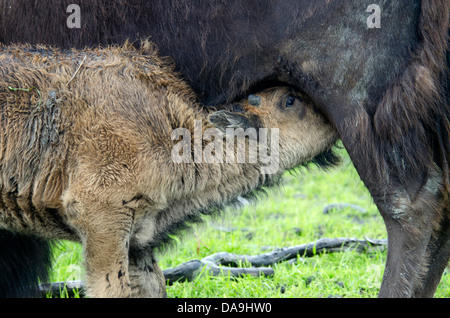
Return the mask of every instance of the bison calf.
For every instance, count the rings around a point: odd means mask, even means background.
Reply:
[[[0,228],[23,235],[31,235],[47,239],[66,239],[82,242],[84,252],[87,294],[93,297],[131,297],[165,296],[165,279],[155,260],[154,252],[168,241],[171,235],[199,220],[202,214],[209,214],[237,201],[238,196],[250,196],[263,187],[276,183],[284,171],[295,167],[330,149],[336,138],[335,130],[318,114],[302,95],[287,88],[275,88],[264,90],[238,103],[213,110],[200,108],[191,90],[174,72],[169,62],[159,57],[150,43],[143,43],[139,50],[131,46],[79,51],[61,51],[46,47],[11,46],[0,49]],[[264,171],[270,158],[275,159],[269,171]],[[10,260],[2,260],[1,267]]]

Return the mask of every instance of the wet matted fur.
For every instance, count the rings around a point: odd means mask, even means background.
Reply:
[[[336,131],[324,117],[317,112],[307,97],[287,87],[265,89],[253,96],[257,103],[244,100],[236,104],[217,107],[216,111],[201,108],[189,86],[175,74],[169,60],[160,58],[151,43],[146,41],[137,50],[130,44],[90,50],[63,50],[42,46],[18,45],[2,46],[0,54],[0,120],[2,129],[0,136],[0,226],[15,233],[50,239],[66,239],[81,242],[83,246],[87,294],[94,297],[158,297],[165,295],[165,281],[153,254],[166,244],[172,235],[201,219],[201,215],[214,213],[231,204],[237,204],[239,196],[250,197],[265,187],[275,185],[285,171],[312,160],[324,151],[330,159],[330,150],[337,137]],[[177,143],[173,136],[174,129],[183,128],[190,132],[188,143],[198,143],[194,139],[198,123],[202,134],[213,127],[219,139],[233,138],[231,143],[249,143],[252,138],[259,141],[260,134],[229,136],[229,129],[277,128],[277,148],[270,144],[268,151],[278,156],[277,169],[271,173],[261,172],[264,165],[262,159],[252,161],[246,152],[244,162],[199,162],[195,150],[187,150],[190,160],[176,164],[173,159],[173,150]],[[228,144],[222,144],[215,151],[225,150],[228,156]],[[200,147],[204,152],[209,144],[200,139]],[[231,152],[237,156],[239,149],[235,148]],[[6,289],[7,296],[16,295]]]

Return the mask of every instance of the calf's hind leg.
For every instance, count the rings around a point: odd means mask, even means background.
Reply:
[[[131,246],[129,253],[129,267],[131,286],[131,291],[132,297],[144,297],[161,298],[167,296],[166,291],[165,278],[161,270],[158,265],[153,252],[151,248],[140,248]]]

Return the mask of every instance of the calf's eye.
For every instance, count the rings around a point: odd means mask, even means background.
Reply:
[[[285,106],[287,107],[291,107],[294,106],[296,98],[293,96],[289,96],[286,101],[286,102]]]

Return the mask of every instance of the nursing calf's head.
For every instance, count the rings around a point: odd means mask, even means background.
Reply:
[[[299,92],[287,87],[277,87],[264,90],[245,99],[234,105],[226,106],[226,110],[219,110],[209,115],[209,122],[228,136],[233,133],[237,137],[236,129],[242,132],[247,140],[256,142],[258,146],[259,160],[263,162],[274,159],[273,156],[278,157],[276,172],[293,168],[312,159],[332,146],[337,138],[337,133],[328,121],[316,110],[308,97]],[[266,150],[266,159],[264,155],[264,146]],[[250,131],[254,131],[253,135]]]

